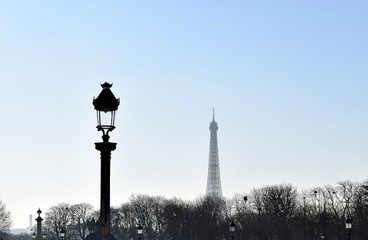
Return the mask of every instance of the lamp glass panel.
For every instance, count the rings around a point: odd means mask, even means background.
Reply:
[[[97,111],[97,125],[105,129],[109,128],[114,126],[114,111],[109,111],[105,112],[101,111]]]
[[[346,223],[346,229],[351,229],[352,228],[352,224],[350,223]]]

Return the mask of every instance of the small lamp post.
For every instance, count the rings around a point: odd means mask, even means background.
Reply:
[[[40,209],[40,207],[37,212],[38,216],[35,220],[36,220],[37,224],[36,240],[42,240],[42,223],[43,219],[40,216],[42,212]]]
[[[95,233],[96,223],[95,219],[93,217],[91,221],[87,220],[87,224],[88,230],[90,234],[94,234]]]
[[[63,227],[60,232],[60,236],[61,240],[64,240],[65,236],[65,230]]]
[[[115,113],[119,106],[120,100],[115,98],[114,94],[111,91],[112,84],[106,82],[100,85],[103,88],[98,97],[93,99],[93,104],[97,114],[97,130],[103,132],[102,138],[103,142],[99,142],[95,143],[96,150],[100,151],[101,159],[101,168],[100,191],[100,217],[99,215],[100,233],[103,240],[108,240],[110,237],[110,172],[111,152],[116,149],[116,143],[109,142],[109,132],[115,129]]]
[[[233,240],[235,237],[235,230],[236,226],[234,222],[235,221],[231,221],[229,225],[229,230],[231,239]]]
[[[143,232],[143,228],[141,224],[139,224],[139,226],[137,228],[138,239],[141,240],[142,238]]]
[[[350,240],[351,232],[352,225],[352,221],[349,216],[348,216],[345,222],[345,226],[347,231],[347,239]]]

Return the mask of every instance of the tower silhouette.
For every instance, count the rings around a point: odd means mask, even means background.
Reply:
[[[222,191],[220,174],[219,161],[218,147],[217,134],[218,126],[216,121],[215,123],[214,108],[213,111],[213,119],[211,123],[209,128],[210,132],[210,144],[209,153],[208,174],[206,192],[207,197],[208,196],[215,197],[222,197]]]

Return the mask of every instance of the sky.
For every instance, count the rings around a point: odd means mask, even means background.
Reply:
[[[101,92],[100,84],[106,81],[113,84],[112,91],[121,101],[116,117],[116,128],[110,135],[110,141],[117,143],[117,149],[111,154],[111,206],[117,206],[128,201],[132,194],[160,195],[169,198],[176,197],[191,201],[205,194],[206,187],[210,131],[208,127],[215,107],[215,118],[219,127],[218,136],[221,178],[224,197],[230,197],[237,193],[248,193],[254,188],[277,184],[290,183],[301,190],[318,186],[333,185],[342,180],[363,181],[368,177],[368,106],[368,69],[368,28],[367,1],[318,0],[242,1],[191,1],[114,1],[50,1],[2,0],[0,6],[0,101],[2,133],[1,150],[0,198],[5,202],[13,217],[15,228],[27,227],[29,214],[35,215],[39,207],[44,212],[50,207],[62,202],[73,204],[87,202],[99,207],[99,152],[94,149],[94,143],[101,141],[101,132],[96,131],[96,114],[91,101]]]

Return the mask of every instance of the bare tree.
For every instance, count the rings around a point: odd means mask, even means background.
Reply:
[[[226,203],[224,199],[215,197],[206,196],[202,198],[197,199],[194,203],[192,224],[194,235],[194,239],[209,240],[217,238],[223,234],[223,229],[227,229],[226,219],[224,214],[225,212]]]
[[[160,196],[151,197],[147,195],[132,195],[131,200],[131,210],[135,213],[136,221],[136,225],[141,224],[146,231],[144,233],[148,239],[154,239],[159,237],[161,233],[162,224],[163,216],[163,208],[164,198]]]
[[[4,233],[9,232],[10,229],[13,223],[10,211],[6,208],[6,204],[0,199],[0,233]]]
[[[74,230],[74,234],[70,234],[73,236],[77,235],[79,239],[85,239],[88,233],[88,230],[87,221],[90,220],[93,212],[93,207],[91,204],[87,203],[80,203],[78,204],[72,205],[70,208],[70,218],[71,216],[70,228],[69,226],[70,231]]]
[[[248,239],[251,232],[256,231],[253,226],[255,225],[256,218],[256,214],[254,210],[254,203],[253,199],[248,199],[251,198],[246,195],[248,194],[236,194],[231,198],[226,201],[226,213],[227,225],[230,221],[234,221],[236,225],[236,236],[241,239]]]
[[[264,227],[258,231],[259,237],[261,239],[284,239],[282,240],[292,239],[296,231],[295,227],[294,218],[296,212],[297,202],[297,190],[290,184],[283,184],[281,185],[274,185],[252,190],[251,198],[255,207],[256,212],[258,212],[258,223],[262,223]]]
[[[64,203],[59,203],[59,204],[48,209],[45,214],[45,219],[44,226],[46,231],[45,232],[47,236],[47,239],[55,239],[59,240],[60,238],[60,233],[62,229],[65,231],[65,235],[64,239],[69,240],[70,238],[70,232],[67,226],[70,222],[70,216],[71,216],[69,211],[70,207],[70,204]]]
[[[119,207],[117,216],[115,216],[113,229],[112,230],[114,235],[119,239],[130,239],[135,238],[136,234],[137,220],[136,214],[132,211],[132,207],[130,203],[124,203]]]
[[[164,220],[163,218],[164,225],[164,229],[163,233],[164,239],[168,239],[172,238],[180,240],[186,239],[190,239],[192,226],[192,222],[191,217],[193,216],[192,213],[193,207],[192,209],[192,204],[179,199],[173,199],[171,200],[166,200],[164,207]]]

